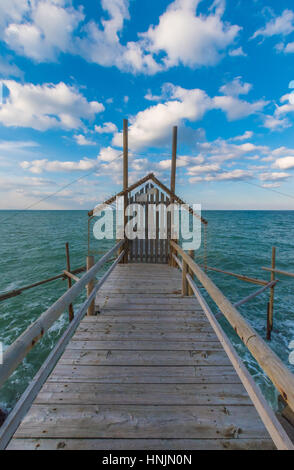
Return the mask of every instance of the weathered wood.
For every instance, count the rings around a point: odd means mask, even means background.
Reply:
[[[213,409],[209,406],[170,406],[110,405],[72,405],[56,404],[45,408],[41,405],[33,405],[16,434],[17,437],[25,437],[38,438],[45,434],[47,438],[149,438],[177,438],[180,434],[182,438],[218,438],[237,439],[241,434],[243,438],[269,438],[260,419],[256,419],[256,413],[253,406],[229,406],[215,405]],[[231,424],[239,421],[243,423],[241,427]],[[176,420],[177,426],[171,425],[171,414],[173,424]]]
[[[38,341],[59,317],[69,305],[86,286],[91,279],[96,275],[99,270],[105,263],[119,248],[123,242],[123,241],[116,245],[104,256],[99,260],[93,268],[89,271],[69,290],[46,311],[39,317],[37,321],[28,327],[18,338],[13,344],[8,347],[4,354],[3,361],[0,370],[0,387],[4,383]]]
[[[93,350],[87,351],[83,350],[69,350],[65,352],[59,362],[59,364],[68,365],[94,365],[129,366],[133,365],[138,366],[170,366],[205,365],[215,365],[219,366],[231,364],[225,352],[206,349],[199,351],[151,351],[127,351],[107,350]]]
[[[278,421],[275,414],[266,401],[257,385],[239,357],[231,343],[212,313],[208,305],[190,276],[188,276],[188,280],[195,295],[203,307],[208,319],[230,360],[254,404],[257,411],[278,449],[283,450],[293,450],[294,448],[290,439]]]
[[[275,448],[271,439],[254,439],[243,439],[240,435],[238,439],[181,439],[84,439],[46,439],[42,438],[30,439],[13,439],[8,447],[8,450],[68,450],[103,450],[107,449],[121,451],[130,450],[185,450],[231,450],[274,450]]]
[[[140,292],[138,266],[134,264],[116,266],[111,279],[109,274],[107,289],[96,298],[96,310],[99,316],[85,317],[47,381],[10,444],[10,448],[28,448],[34,444],[43,448],[100,448],[102,440],[109,443],[108,449],[122,448],[127,449],[147,447],[154,448],[155,439],[159,448],[180,449],[185,439],[193,443],[185,448],[211,449],[226,448],[273,448],[273,444],[250,399],[216,335],[208,321],[199,302],[192,297],[181,297],[181,274],[167,265],[163,268],[149,262],[143,266],[145,275],[142,281],[144,293],[127,293],[130,287],[136,286]],[[159,291],[155,284],[169,286],[179,292],[170,294]],[[161,274],[156,280],[152,277],[158,268]],[[177,273],[177,278],[170,281],[169,276]]]
[[[77,276],[76,276],[70,272],[66,270],[63,271],[63,272],[67,278],[74,280],[76,282],[80,280],[81,279]]]
[[[273,325],[274,305],[274,294],[275,288],[273,285],[270,290],[269,309],[268,315],[268,319],[270,331],[274,330],[273,329]],[[275,272],[274,272],[276,264],[276,248],[272,246],[272,262],[271,281],[272,283],[275,279]]]
[[[237,310],[201,269],[178,245],[171,241],[174,247],[190,267],[201,283],[206,289],[208,293],[217,305],[251,353],[279,391],[284,399],[289,405],[292,410],[294,409],[294,376],[287,368],[277,356],[258,335],[254,329],[250,326]]]
[[[185,351],[195,350],[200,351],[209,349],[210,350],[222,350],[221,344],[217,341],[204,341],[201,339],[197,341],[151,341],[144,341],[143,343],[139,340],[119,341],[121,340],[107,340],[103,341],[94,339],[90,340],[79,340],[74,338],[69,344],[68,349],[100,350],[111,349],[120,350],[141,351],[143,346],[145,351],[152,350]]]
[[[63,281],[66,277],[64,273],[57,275],[41,281],[25,286],[21,287],[22,288],[12,290],[0,295],[0,301],[2,301],[19,295],[23,292],[30,289],[34,288],[59,279],[63,279]],[[73,274],[77,274],[85,271],[87,267],[81,267],[72,271]]]
[[[47,382],[65,382],[110,383],[180,383],[212,383],[216,384],[221,383],[240,383],[240,380],[232,366],[219,366],[217,367],[205,366],[118,366],[114,367],[110,366],[92,366],[66,365],[58,364],[49,378]]]
[[[66,246],[66,266],[67,270],[66,272],[64,271],[67,277],[68,288],[69,290],[72,286],[71,278],[69,275],[71,269],[70,264],[69,244],[68,242],[67,242],[65,246]],[[73,320],[74,316],[74,311],[73,304],[70,304],[68,308],[69,318],[70,323]]]
[[[291,277],[294,277],[294,273],[292,273],[285,271],[277,269],[267,268],[268,267],[263,267],[260,269],[267,271],[272,272],[283,275]]]
[[[210,270],[212,271],[221,273],[238,278],[239,280],[243,280],[243,281],[259,285],[267,285],[268,283],[268,281],[258,279],[246,276],[241,274],[237,274],[229,271],[221,270],[221,269],[208,266],[206,266],[206,270]]]
[[[74,383],[61,383],[47,382],[42,389],[35,400],[35,404],[53,404],[57,403],[72,404],[82,404],[87,405],[91,404],[118,405],[138,404],[143,405],[183,405],[252,405],[251,401],[242,384],[218,384],[217,388],[214,384],[123,384],[96,384]]]
[[[94,265],[94,256],[90,255],[91,256],[87,256],[86,263],[87,267],[87,271],[89,271]],[[87,296],[89,297],[94,287],[94,281],[92,280],[91,279],[87,286]],[[91,316],[95,314],[95,302],[93,301],[89,307],[88,311],[88,315]]]

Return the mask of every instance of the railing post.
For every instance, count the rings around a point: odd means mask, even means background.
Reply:
[[[188,296],[193,296],[194,294],[194,293],[189,283],[188,284]],[[189,250],[189,255],[192,259],[194,262],[195,252],[194,250],[193,250]],[[192,279],[193,279],[194,275],[192,270],[188,266],[188,272]]]
[[[70,260],[69,249],[69,245],[67,241],[66,246],[66,268],[69,273],[70,271]],[[71,322],[74,318],[74,311],[73,306],[71,303],[68,308],[69,318],[69,322]],[[70,277],[67,277],[68,287],[69,290],[72,286],[72,281]]]
[[[94,256],[90,255],[92,256],[87,256],[87,261],[86,259],[87,267],[87,271],[89,271],[94,265]],[[93,300],[88,309],[87,314],[89,316],[94,316],[95,312],[95,301]],[[87,296],[89,297],[94,287],[94,281],[92,280],[88,283],[87,288]]]
[[[269,320],[269,326],[271,332],[273,329],[273,323],[274,303],[274,291],[275,289],[273,285],[270,290],[269,312],[269,317],[268,322]],[[276,248],[274,247],[272,247],[272,268],[274,271],[276,264]],[[275,279],[275,272],[273,271],[271,271],[271,281],[274,281]]]
[[[183,258],[182,275],[182,294],[183,296],[187,296],[188,292],[188,282],[186,277],[187,273],[188,266],[184,259]]]

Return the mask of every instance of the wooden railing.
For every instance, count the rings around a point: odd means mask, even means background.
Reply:
[[[25,330],[15,342],[10,345],[3,355],[3,362],[0,366],[0,387],[3,385],[34,346],[44,335],[53,324],[76,298],[87,285],[94,280],[98,272],[101,268],[118,250],[124,246],[126,240],[122,240],[110,250],[60,298],[31,325]],[[70,322],[68,327],[61,337],[20,399],[0,429],[0,449],[4,449],[29,407],[57,362],[82,319],[93,302],[97,293],[113,270],[125,255],[125,251],[123,250],[108,270],[92,289],[90,294],[86,300],[75,314],[74,319]]]
[[[265,342],[241,315],[236,308],[224,295],[207,275],[183,249],[173,241],[171,241],[171,247],[177,260],[179,261],[179,255],[182,259],[180,266],[182,270],[182,287],[183,295],[187,294],[188,284],[192,287],[194,293],[199,291],[188,271],[192,272],[197,278],[210,296],[214,301],[219,309],[238,335],[244,344],[280,393],[285,402],[288,404],[292,411],[294,410],[294,376],[273,351],[268,346]]]

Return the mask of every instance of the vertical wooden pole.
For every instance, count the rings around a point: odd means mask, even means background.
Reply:
[[[177,126],[174,126],[173,129],[172,151],[172,156],[171,175],[171,184],[170,186],[172,193],[175,193],[176,173],[176,168],[177,148]]]
[[[193,296],[194,294],[194,293],[189,283],[188,284],[188,296]],[[189,250],[189,255],[192,259],[194,262],[195,252],[194,250],[193,250]],[[188,272],[192,278],[192,280],[194,275],[191,269],[189,267]]]
[[[273,286],[270,290],[270,294],[269,311],[269,326],[271,332],[273,329],[273,324],[274,304],[274,292],[275,288]],[[272,247],[272,269],[275,269],[276,263],[276,248],[274,247]],[[274,281],[275,279],[275,272],[271,271],[271,281]]]
[[[188,292],[188,283],[186,278],[188,265],[187,264],[183,258],[182,265],[182,294],[183,296],[187,296]]]
[[[69,247],[69,243],[67,242],[65,246],[66,250],[66,269],[69,273],[70,271],[70,260]],[[68,308],[69,318],[70,323],[74,318],[74,311],[73,306],[71,303]],[[71,278],[67,277],[68,287],[69,290],[72,286],[72,282]]]
[[[126,191],[128,187],[128,120],[124,118],[123,123],[123,190]],[[124,231],[126,226],[128,219],[125,214],[126,208],[128,204],[128,195],[126,192],[124,195]],[[126,253],[123,259],[124,264],[128,263],[128,244],[127,242],[123,248],[124,250],[125,248]]]
[[[86,264],[87,268],[87,272],[88,271],[94,266],[94,256],[87,256]],[[95,301],[93,300],[88,309],[87,315],[90,316],[94,316],[95,314]],[[92,279],[87,286],[87,296],[89,297],[94,287],[94,282]]]
[[[270,319],[270,304],[268,301],[267,308],[267,326],[266,330],[267,330],[266,338],[269,342],[271,340],[271,336]]]
[[[176,170],[177,148],[177,126],[173,127],[172,148],[172,154],[171,175],[171,181],[170,188],[172,193],[175,193],[176,177]],[[174,267],[177,265],[170,252],[169,264]],[[171,224],[174,225],[174,215],[172,212],[171,217]],[[171,197],[170,201],[173,205],[174,202],[174,198],[172,194]]]

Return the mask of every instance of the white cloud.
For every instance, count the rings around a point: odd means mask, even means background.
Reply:
[[[267,173],[262,173],[260,176],[260,180],[263,181],[277,181],[288,179],[291,175],[291,174],[283,172],[265,172]]]
[[[29,171],[34,174],[40,174],[45,171],[48,172],[63,172],[82,171],[94,169],[98,164],[97,159],[91,159],[85,158],[79,161],[49,161],[48,159],[44,159],[29,161],[25,161],[21,162],[20,166],[24,169]]]
[[[233,96],[218,96],[213,99],[215,109],[220,109],[225,112],[226,112],[228,120],[232,121],[238,119],[246,117],[264,109],[264,108],[268,103],[267,101],[261,100],[251,103],[240,99]]]
[[[287,156],[276,160],[274,164],[273,163],[273,168],[276,168],[282,170],[286,170],[294,168],[294,156]]]
[[[30,127],[39,130],[46,130],[50,128],[76,129],[82,127],[83,123],[83,119],[89,120],[94,118],[96,114],[104,110],[104,105],[95,101],[90,102],[73,87],[68,86],[62,82],[56,85],[52,84],[34,85],[29,83],[23,85],[12,80],[4,80],[3,83],[9,90],[9,96],[0,108],[0,122],[6,126]]]
[[[190,166],[188,170],[188,174],[191,175],[192,175],[211,172],[217,172],[220,170],[220,166],[217,164],[203,164],[205,165],[200,165]]]
[[[220,61],[228,48],[233,44],[241,28],[223,21],[224,7],[224,0],[212,1],[205,14],[197,11],[201,0],[176,0],[169,5],[164,13],[159,17],[158,24],[149,26],[146,32],[138,34],[137,39],[123,43],[121,38],[125,21],[130,19],[129,8],[129,0],[101,0],[101,5],[107,16],[98,23],[93,20],[86,22],[82,8],[73,8],[71,0],[11,0],[3,8],[2,26],[2,33],[8,47],[21,54],[38,62],[57,60],[58,54],[64,52],[81,55],[86,60],[105,66],[115,66],[121,70],[137,73],[153,74],[180,64],[193,68],[204,66],[214,65]],[[245,55],[240,47],[232,51],[230,55]]]
[[[239,136],[237,136],[233,138],[229,139],[232,141],[242,141],[250,139],[253,137],[253,132],[251,131],[246,131],[245,133]]]
[[[74,135],[74,139],[75,139],[78,145],[83,146],[95,146],[96,144],[96,143],[86,138],[84,135],[80,134],[78,135]]]
[[[288,43],[285,48],[284,51],[286,53],[294,53],[294,42],[290,42],[292,43]]]
[[[209,174],[203,177],[199,176],[193,177],[189,179],[189,182],[192,183],[204,181],[210,182],[217,181],[240,181],[252,178],[252,174],[250,171],[239,169],[238,169],[230,171],[222,172],[212,175]]]
[[[114,133],[118,131],[117,127],[114,123],[110,122],[106,122],[102,125],[104,126],[99,126],[95,125],[95,131],[100,134],[105,134],[110,133],[110,134]]]
[[[291,125],[287,118],[283,118],[283,119],[273,116],[267,115],[266,117],[265,115],[264,126],[264,127],[269,129],[273,131],[277,130],[281,130],[286,128],[291,127]]]
[[[5,57],[7,58],[0,57],[0,74],[1,76],[6,78],[13,77],[22,77],[23,74],[21,70],[13,63],[12,62],[12,58],[10,57]]]
[[[7,46],[19,53],[39,62],[55,60],[59,52],[73,52],[73,45],[72,36],[74,31],[78,25],[84,18],[82,12],[73,8],[70,1],[64,0],[59,1],[53,0],[38,0],[33,2],[29,2],[29,10],[22,11],[27,15],[19,15],[18,22],[12,22],[7,25],[4,32],[4,38]]]
[[[195,121],[201,119],[206,111],[211,108],[211,99],[207,96],[205,92],[199,89],[188,90],[170,85],[170,100],[156,105],[139,112],[136,116],[130,119],[129,138],[129,142],[130,148],[134,150],[138,148],[162,142],[170,136],[172,126],[180,123],[186,119],[191,121]],[[117,146],[122,146],[122,134],[118,133],[114,135],[113,144]]]
[[[182,64],[193,68],[205,65],[214,65],[220,61],[223,53],[229,45],[233,43],[241,27],[235,25],[231,25],[222,21],[223,9],[218,2],[214,2],[207,15],[197,13],[198,6],[200,2],[199,0],[177,0],[169,5],[165,13],[161,15],[157,26],[150,26],[147,32],[141,35],[146,42],[146,49],[154,54],[165,53],[163,63],[165,67],[170,67]]]
[[[244,52],[242,47],[240,47],[229,51],[229,56],[234,57],[243,57],[241,56],[245,57],[248,55]]]
[[[294,31],[294,11],[286,9],[283,12],[281,16],[277,16],[267,23],[264,27],[260,29],[255,32],[252,38],[255,38],[259,36],[270,37],[276,35],[281,35],[286,36]]]
[[[166,142],[170,137],[172,125],[182,125],[186,121],[194,122],[200,120],[208,110],[219,109],[224,111],[230,120],[242,118],[255,113],[263,108],[267,103],[262,100],[252,103],[230,96],[222,96],[211,98],[202,89],[185,89],[181,87],[170,84],[165,84],[162,88],[162,95],[167,101],[159,103],[140,112],[135,116],[130,119],[129,136],[129,146],[133,150],[150,145],[160,145]],[[114,146],[122,147],[122,133],[118,132],[114,136],[112,142]],[[195,133],[194,142],[196,143],[197,137]]]
[[[105,162],[111,162],[115,160],[118,160],[121,155],[121,151],[113,148],[109,146],[109,147],[102,148],[98,157],[97,156],[98,160]]]
[[[229,82],[221,87],[219,91],[225,95],[232,96],[237,96],[242,95],[250,93],[249,92],[252,88],[252,84],[244,82],[242,82],[242,76],[241,78],[240,76],[235,78],[232,82]]]

